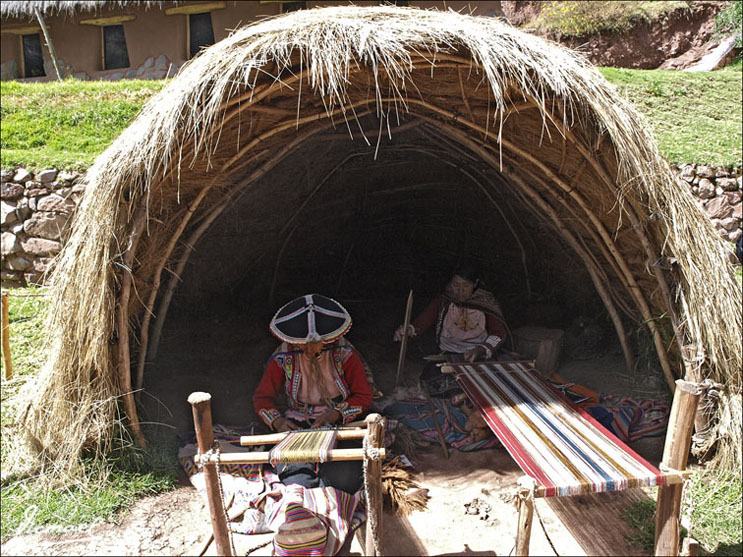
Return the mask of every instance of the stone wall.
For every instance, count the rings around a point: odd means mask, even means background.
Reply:
[[[25,169],[1,170],[0,221],[2,235],[0,272],[3,286],[21,286],[29,284],[44,284],[45,275],[54,257],[59,251],[67,235],[70,218],[83,192],[83,186],[78,184],[82,177],[79,173],[63,171],[59,172],[55,169],[41,171],[34,176]],[[697,200],[702,211],[706,213],[723,239],[734,242],[742,235],[742,181],[740,168],[711,167],[686,164],[674,169],[681,179],[681,183],[686,183]]]
[[[42,284],[46,281],[44,275],[67,236],[70,218],[83,192],[83,185],[77,185],[81,178],[80,173],[52,170],[40,171],[34,176],[24,168],[0,171],[0,209],[1,251],[0,274],[3,286],[21,286],[31,284]]]

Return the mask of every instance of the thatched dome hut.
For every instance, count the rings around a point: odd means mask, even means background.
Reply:
[[[403,300],[410,286],[427,287],[463,253],[477,255],[512,315],[527,313],[538,292],[573,310],[594,298],[603,307],[629,367],[636,364],[631,332],[639,327],[646,333],[669,386],[677,377],[706,378],[725,386],[717,416],[740,424],[741,350],[741,293],[733,278],[729,250],[668,168],[639,114],[583,59],[557,45],[523,33],[492,18],[390,7],[340,7],[297,12],[239,29],[192,60],[97,161],[88,174],[86,192],[56,269],[48,364],[25,419],[28,430],[52,459],[76,454],[88,443],[110,440],[119,407],[124,410],[136,436],[140,430],[133,391],[144,383],[171,299],[201,311],[221,297],[241,306],[245,319],[267,327],[266,308],[307,291],[321,291],[352,303],[355,298]],[[739,451],[739,427],[724,440]],[[392,330],[380,330],[386,343]]]

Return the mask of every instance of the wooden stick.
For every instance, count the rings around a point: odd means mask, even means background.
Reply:
[[[224,464],[264,464],[270,462],[269,456],[271,452],[265,451],[256,451],[252,452],[247,452],[221,453],[219,460]],[[328,452],[328,461],[354,461],[363,460],[364,456],[364,449],[360,448],[351,448],[347,449],[333,449]],[[216,455],[210,455],[206,460],[211,463],[216,463],[217,458]],[[381,447],[380,452],[382,457],[386,456],[386,450]]]
[[[381,545],[383,520],[382,509],[383,500],[382,487],[382,469],[385,422],[384,418],[378,414],[370,414],[366,419],[369,444],[380,453],[380,458],[369,460],[367,467],[367,487],[368,491],[366,532],[365,539],[365,554],[369,556],[381,555]],[[380,549],[378,553],[376,548]]]
[[[426,386],[421,382],[422,391],[425,395],[427,401],[432,411],[432,416],[434,423],[438,439],[445,457],[447,459],[449,458],[449,454],[446,442],[444,438],[443,433],[437,419],[436,412],[436,408]]]
[[[212,531],[199,554],[199,557],[203,557],[206,552],[214,539],[214,535],[213,531]],[[230,510],[234,502],[235,497],[235,493],[233,493],[228,504],[225,509],[226,512]],[[244,514],[244,510],[240,512]]]
[[[1,311],[1,324],[3,361],[5,368],[5,381],[12,379],[12,362],[10,349],[9,326],[9,300],[8,293],[4,291],[0,297]]]
[[[697,405],[701,390],[698,384],[677,379],[668,426],[661,467],[680,471],[684,471],[687,463]],[[659,487],[658,492],[655,522],[655,555],[664,556],[676,556],[679,552],[680,518],[681,497],[683,486],[682,482]]]
[[[266,444],[273,444],[281,442],[290,432],[280,432],[261,435],[241,436],[240,439],[240,444],[243,446],[252,446]],[[338,440],[343,440],[362,439],[366,434],[366,429],[339,429],[336,434]]]
[[[221,555],[231,556],[232,554],[227,524],[223,507],[223,501],[215,464],[216,455],[210,458],[208,463],[204,464],[203,468],[212,528],[216,543],[217,553]],[[211,394],[202,392],[193,392],[188,398],[188,402],[191,404],[199,453],[204,454],[211,450],[214,442],[212,425],[211,402]]]
[[[406,354],[408,335],[408,328],[410,324],[413,296],[413,291],[411,288],[407,299],[405,315],[403,327],[403,333],[401,343],[396,375],[396,386],[399,386],[403,377],[404,362]]]
[[[124,408],[137,443],[143,448],[147,445],[139,423],[136,405],[132,390],[132,378],[130,360],[129,333],[129,299],[133,280],[132,267],[136,252],[146,220],[147,214],[143,203],[138,209],[132,224],[125,253],[122,257],[121,289],[116,310],[116,324],[118,336],[118,363],[119,387]]]
[[[534,507],[533,489],[536,485],[535,480],[529,476],[524,476],[519,479],[518,504],[518,526],[515,547],[515,556],[528,556]]]
[[[63,78],[60,68],[60,65],[47,27],[41,12],[38,7],[34,7],[34,12],[36,16],[43,33],[55,70],[57,74],[58,81],[62,82]]]

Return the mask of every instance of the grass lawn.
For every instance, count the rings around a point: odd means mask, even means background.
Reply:
[[[743,120],[740,61],[729,71],[708,72],[689,72],[646,70],[630,70],[614,68],[600,68],[601,72],[638,110],[650,124],[662,153],[672,163],[694,162],[700,164],[740,166],[743,137],[740,124]]]
[[[34,378],[43,362],[43,321],[47,299],[44,289],[31,288],[13,289],[9,301],[9,331],[13,371],[12,379],[2,381],[2,404],[0,408],[0,460],[2,464],[2,479],[0,485],[0,537],[3,542],[15,534],[30,531],[40,526],[50,526],[61,529],[113,519],[141,496],[171,489],[177,484],[177,463],[175,441],[151,435],[152,445],[145,451],[133,448],[129,442],[102,462],[91,460],[87,466],[87,474],[74,484],[61,487],[48,485],[39,477],[29,476],[24,470],[23,465],[12,458],[14,444],[21,441],[15,421],[19,413],[19,393],[28,380]],[[4,361],[1,375],[5,378]]]
[[[86,170],[94,160],[130,123],[147,100],[165,85],[166,81],[126,80],[111,82],[68,79],[62,82],[33,83],[5,82],[1,84],[2,168],[11,168],[22,165],[35,169],[50,168]]]
[[[51,168],[85,170],[131,122],[145,102],[166,85],[167,81],[122,80],[117,82],[91,82],[68,79],[63,82],[33,83],[1,82],[0,87],[2,97],[1,142],[0,163],[3,169],[21,166],[31,169]],[[673,163],[691,162],[729,166],[741,164],[741,67],[739,62],[727,71],[691,73],[687,72],[633,70],[602,68],[601,73],[643,114],[656,136],[661,152]]]

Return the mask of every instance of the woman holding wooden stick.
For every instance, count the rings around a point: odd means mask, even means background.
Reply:
[[[282,342],[269,360],[253,397],[254,407],[260,418],[275,431],[285,431],[316,428],[344,424],[359,418],[371,405],[372,393],[361,358],[352,345],[343,337],[351,327],[351,317],[342,305],[330,298],[316,294],[309,294],[291,301],[278,310],[270,324],[270,330]],[[278,463],[275,469],[283,484],[297,484],[307,487],[335,487],[352,494],[361,487],[363,477],[361,461],[307,463]],[[277,407],[276,400],[283,389],[288,401],[288,407],[282,416]]]
[[[492,359],[506,338],[507,328],[500,306],[492,293],[483,288],[478,266],[473,263],[463,263],[455,269],[443,293],[435,297],[424,310],[408,327],[408,337],[418,336],[435,326],[436,342],[443,359],[472,362]],[[425,365],[420,378],[433,396],[446,396],[456,387],[447,381],[448,377],[441,374],[440,368],[435,361],[430,361]],[[399,342],[403,335],[403,327],[399,326],[395,333],[394,340]]]

